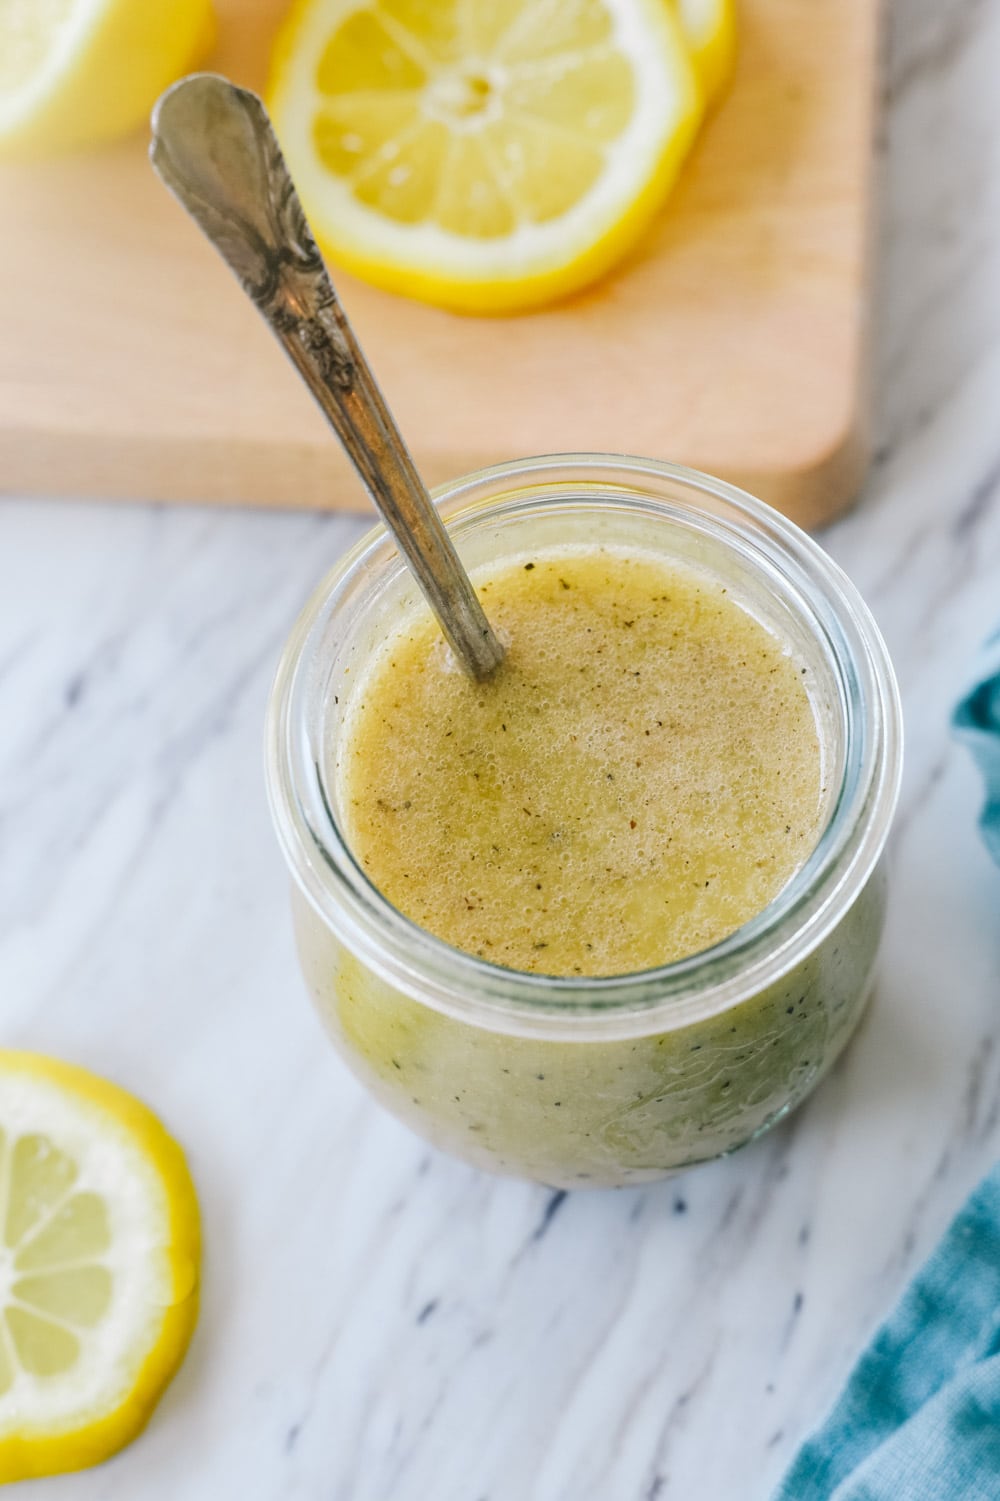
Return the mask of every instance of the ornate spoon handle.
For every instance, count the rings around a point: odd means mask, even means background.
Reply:
[[[348,454],[419,583],[458,659],[475,678],[487,677],[504,655],[339,303],[306,220],[262,100],[216,75],[198,74],[178,82],[161,97],[153,113],[150,158],[159,176],[215,245],[286,350]]]

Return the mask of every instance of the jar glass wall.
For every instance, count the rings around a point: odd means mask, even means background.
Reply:
[[[594,455],[531,460],[472,475],[437,493],[453,537],[469,571],[562,544],[629,547],[712,574],[806,666],[819,730],[825,798],[822,836],[806,862],[764,911],[714,947],[658,969],[592,980],[509,971],[452,948],[403,917],[369,882],[346,843],[336,766],[354,696],[384,638],[420,605],[413,582],[381,527],[370,534],[330,573],[304,609],[280,664],[270,707],[267,746],[269,794],[277,830],[293,876],[296,933],[307,985],[342,1055],[382,1103],[435,1144],[479,1165],[561,1186],[610,1185],[651,1179],[732,1150],[767,1128],[797,1104],[828,1070],[855,1028],[869,991],[884,917],[886,883],[882,855],[898,788],[901,748],[899,701],[886,651],[869,613],[850,583],[811,539],[767,507],[722,482],[664,463]]]

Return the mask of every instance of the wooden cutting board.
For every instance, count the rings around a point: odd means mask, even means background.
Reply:
[[[877,0],[742,0],[742,48],[735,86],[707,127],[663,216],[629,261],[592,291],[544,312],[505,320],[467,319],[380,293],[341,273],[335,277],[344,302],[427,478],[435,483],[486,463],[547,451],[606,450],[675,459],[735,480],[810,526],[828,519],[855,497],[866,462],[866,369],[870,189],[878,52]],[[227,270],[154,177],[140,137],[97,154],[0,171],[0,488],[11,493],[356,507],[366,504],[337,446]],[[219,0],[219,46],[209,65],[250,86],[261,86],[271,36],[286,5],[265,0]]]

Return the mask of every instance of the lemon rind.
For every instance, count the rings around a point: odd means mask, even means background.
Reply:
[[[714,108],[726,91],[735,71],[738,48],[738,32],[736,12],[736,0],[712,0],[715,7],[714,16],[707,6],[704,20],[698,25],[693,23],[688,7],[680,0],[679,9],[680,24],[708,108]]]

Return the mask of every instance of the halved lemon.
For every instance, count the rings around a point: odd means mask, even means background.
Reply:
[[[148,1109],[119,1088],[76,1067],[31,1054],[0,1050],[0,1482],[82,1468],[113,1454],[142,1428],[187,1348],[197,1315],[200,1241],[197,1203],[182,1151]]]
[[[707,104],[714,103],[721,95],[730,81],[735,62],[737,46],[736,0],[677,0],[680,23]]]
[[[701,117],[701,97],[676,16],[664,0],[299,0],[276,45],[268,94],[275,126],[317,236],[332,258],[371,282],[456,309],[490,313],[523,309],[575,291],[604,272],[630,248],[662,204],[691,143]]]
[[[210,0],[0,0],[0,157],[28,157],[92,144],[124,134],[146,120],[157,97],[168,84],[190,68],[207,50],[215,30]]]

